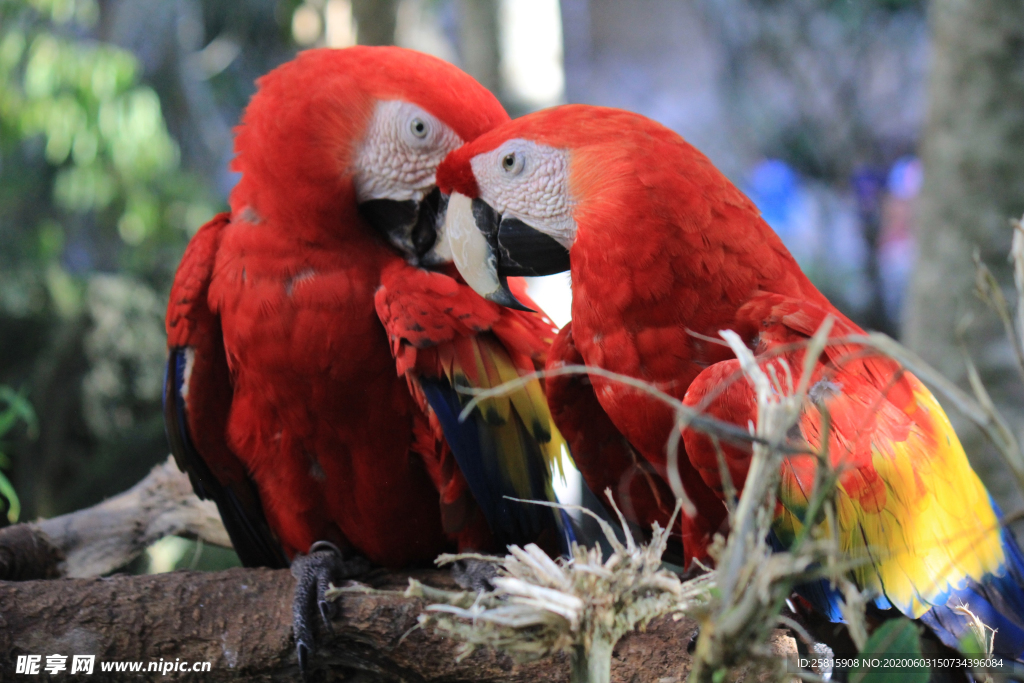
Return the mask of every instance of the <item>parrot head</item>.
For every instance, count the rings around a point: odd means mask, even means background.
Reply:
[[[497,99],[474,79],[451,64],[428,55],[398,47],[359,47],[309,50],[261,78],[237,132],[234,169],[243,175],[231,198],[232,209],[256,217],[282,219],[299,230],[335,231],[340,234],[361,223],[350,214],[354,211],[412,260],[425,266],[450,261],[446,240],[437,240],[447,202],[435,185],[436,168],[449,152],[509,119]]]
[[[570,269],[569,254],[577,233],[575,210],[577,203],[572,180],[576,150],[587,141],[566,114],[586,115],[598,108],[569,105],[530,114],[494,129],[450,154],[438,169],[437,179],[442,191],[450,196],[445,228],[454,262],[468,284],[487,299],[512,308],[523,308],[510,291],[507,277],[548,275]]]
[[[454,262],[467,283],[485,298],[510,307],[519,307],[506,282],[507,277],[547,275],[570,269],[570,255],[584,238],[594,247],[577,258],[600,259],[613,249],[634,258],[633,267],[642,268],[647,259],[658,259],[657,244],[643,231],[655,220],[690,233],[699,230],[714,206],[756,214],[756,208],[704,156],[673,131],[641,115],[617,109],[584,105],[564,105],[526,115],[493,129],[450,154],[437,170],[440,191],[450,195],[445,228]]]

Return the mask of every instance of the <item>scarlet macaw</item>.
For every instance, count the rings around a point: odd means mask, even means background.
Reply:
[[[242,175],[230,198],[231,209],[203,226],[189,244],[175,278],[166,319],[170,353],[165,386],[165,421],[173,452],[200,496],[214,499],[243,564],[297,568],[296,633],[300,665],[312,647],[312,634],[306,612],[322,599],[327,582],[356,567],[314,544],[324,541],[390,568],[429,561],[450,549],[494,550],[507,542],[560,541],[551,508],[512,502],[505,497],[552,500],[551,467],[565,444],[550,418],[541,385],[535,380],[508,396],[486,400],[465,423],[456,419],[467,397],[457,388],[486,388],[537,369],[556,331],[543,315],[511,310],[482,299],[460,280],[437,234],[446,204],[434,182],[436,166],[449,151],[509,118],[493,95],[456,67],[426,55],[393,47],[309,50],[261,79],[236,134],[234,170]]]
[[[451,193],[446,229],[458,267],[470,285],[495,301],[509,298],[504,277],[530,272],[540,274],[570,269],[573,291],[572,322],[552,348],[549,369],[571,361],[643,379],[684,402],[743,428],[757,415],[752,388],[744,381],[733,381],[739,364],[727,347],[713,342],[720,330],[734,329],[765,364],[777,353],[788,354],[791,368],[801,368],[801,352],[786,345],[807,340],[828,315],[835,317],[834,337],[862,333],[813,286],[754,206],[702,154],[670,130],[637,114],[576,104],[544,111],[502,125],[452,153],[438,169],[438,186]],[[852,574],[858,586],[876,591],[876,606],[924,620],[948,646],[956,647],[969,628],[961,603],[996,629],[996,653],[1020,659],[1024,650],[1024,557],[967,458],[938,402],[916,378],[886,359],[864,357],[848,344],[830,346],[816,364],[810,398],[794,438],[821,446],[820,403],[831,413],[830,457],[842,474],[835,494],[841,548],[870,563]],[[588,483],[601,486],[601,479],[632,468],[623,439],[655,468],[663,486],[667,481],[665,445],[672,428],[670,408],[628,387],[591,374],[594,392],[588,396],[579,382],[548,380],[548,398]],[[723,487],[715,448],[707,435],[686,429],[680,476],[697,510],[685,548],[690,556],[703,556],[707,535],[722,518]],[[800,527],[815,474],[813,456],[786,461],[773,535],[783,547]],[[824,615],[839,620],[838,595],[825,584],[803,587],[803,593]],[[749,462],[749,449],[724,445],[733,482],[742,487]],[[604,420],[595,452],[575,440],[576,430],[596,415]],[[632,486],[631,495],[646,494],[646,513],[659,509],[659,488]]]

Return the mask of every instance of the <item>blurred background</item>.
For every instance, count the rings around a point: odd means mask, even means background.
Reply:
[[[1024,422],[1024,393],[1000,323],[972,295],[976,248],[1004,287],[1013,285],[1006,255],[1012,230],[1007,220],[1024,212],[1024,6],[1017,0],[669,0],[208,0],[0,0],[0,472],[0,495],[10,503],[2,522],[53,516],[97,502],[132,485],[167,454],[159,405],[165,350],[162,317],[173,272],[188,239],[225,201],[237,178],[229,170],[233,128],[254,88],[254,79],[308,47],[395,43],[455,62],[496,93],[513,116],[558,103],[579,102],[626,108],[652,117],[683,135],[748,193],[820,289],[859,324],[901,338],[958,383],[967,382],[961,347],[972,352],[996,400],[1019,429]],[[953,414],[974,462],[1005,510],[1021,504],[987,445]],[[174,538],[152,552],[140,570],[229,564],[232,553],[196,550]],[[534,281],[532,290],[560,325],[570,318],[567,275]]]

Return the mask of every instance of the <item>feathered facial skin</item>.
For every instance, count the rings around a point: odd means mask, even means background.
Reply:
[[[257,81],[260,90],[247,109],[237,132],[235,170],[243,175],[231,198],[232,212],[258,220],[264,219],[296,226],[336,225],[336,235],[296,234],[300,240],[345,239],[345,232],[361,222],[352,217],[353,209],[416,264],[431,265],[450,261],[446,240],[437,240],[447,202],[434,185],[436,168],[449,152],[509,119],[496,98],[471,77],[449,63],[421,53],[394,47],[356,47],[343,50],[319,49],[306,52]],[[282,192],[266,193],[268,187],[282,188]]]

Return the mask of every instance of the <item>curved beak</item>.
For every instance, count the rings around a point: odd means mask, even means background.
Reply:
[[[443,222],[447,203],[447,196],[442,194],[436,187],[420,201],[408,200],[373,199],[361,203],[358,208],[360,215],[395,246],[408,256],[425,265],[436,265],[439,261],[431,256],[438,241],[438,233]]]
[[[502,216],[481,199],[473,199],[454,192],[449,200],[444,229],[455,264],[467,283],[484,298],[514,309],[531,311],[514,297],[507,283],[507,277],[548,275],[569,270],[569,251],[551,237],[539,231],[516,218]]]

